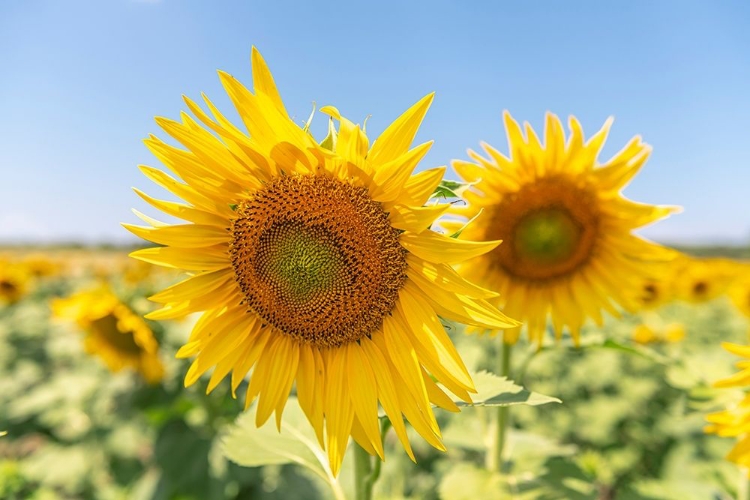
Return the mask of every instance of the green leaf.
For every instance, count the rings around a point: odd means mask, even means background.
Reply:
[[[298,404],[296,398],[291,397],[285,408],[280,432],[276,429],[275,422],[270,421],[260,428],[255,425],[255,407],[239,416],[222,440],[224,456],[241,466],[256,467],[274,464],[297,464],[309,470],[322,479],[331,487],[336,498],[343,498],[343,493],[338,482],[331,474],[326,453],[319,446],[314,431]]]
[[[666,364],[669,360],[668,358],[650,349],[643,347],[637,347],[626,345],[611,339],[607,339],[601,344],[595,344],[587,345],[586,347],[600,348],[617,350],[624,353],[642,357],[661,364]]]
[[[550,403],[562,403],[560,399],[529,391],[521,386],[517,385],[512,381],[504,377],[499,377],[491,373],[485,371],[481,371],[472,375],[478,394],[472,395],[473,403],[466,403],[460,400],[454,400],[458,406],[506,406],[522,404],[535,406]]]
[[[445,475],[438,488],[440,498],[444,500],[454,500],[499,499],[508,498],[503,479],[499,474],[482,469],[468,463],[461,463],[451,469],[449,473]]]
[[[431,198],[439,197],[448,198],[461,198],[464,192],[477,183],[467,183],[456,181],[446,180],[442,180],[431,196]]]

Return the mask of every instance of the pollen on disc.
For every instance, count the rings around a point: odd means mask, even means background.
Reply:
[[[230,250],[236,280],[244,294],[247,305],[269,324],[300,341],[323,347],[338,346],[371,334],[381,326],[383,319],[393,308],[406,278],[406,254],[399,242],[399,232],[391,226],[381,205],[370,198],[367,189],[324,176],[293,175],[278,177],[238,205],[231,227],[233,238]]]

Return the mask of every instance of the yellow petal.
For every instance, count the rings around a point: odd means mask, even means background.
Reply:
[[[466,296],[453,294],[431,286],[426,285],[418,280],[408,280],[404,286],[404,290],[409,287],[410,292],[428,300],[437,314],[469,324],[494,329],[512,328],[521,324],[517,321],[508,317],[486,301],[482,299],[473,299]],[[428,288],[423,290],[422,286]]]
[[[376,379],[368,360],[362,349],[355,341],[347,345],[348,374],[349,390],[356,418],[359,422],[372,447],[380,458],[384,458],[378,419],[378,397]]]
[[[415,233],[420,233],[425,230],[430,229],[435,220],[445,213],[451,206],[447,204],[420,207],[410,207],[402,205],[396,205],[391,208],[389,219],[392,226],[398,229]]]
[[[206,273],[198,274],[169,287],[150,297],[149,300],[160,303],[178,302],[188,300],[219,288],[233,278],[233,274],[231,270],[225,269],[223,270]]]
[[[254,89],[258,92],[262,92],[266,94],[276,106],[280,113],[287,114],[282,100],[278,91],[271,73],[264,59],[258,50],[253,45],[251,58]]]
[[[304,412],[314,429],[321,447],[325,447],[323,434],[324,428],[324,419],[322,403],[324,396],[324,392],[320,392],[316,379],[324,376],[322,363],[316,362],[316,355],[317,348],[314,348],[307,344],[302,344],[300,347],[300,356],[296,380],[297,394],[300,406]]]
[[[400,408],[396,387],[392,378],[389,365],[380,349],[369,338],[365,337],[359,341],[371,364],[377,380],[378,393],[380,401],[403,447],[410,458],[415,461],[414,455],[408,439]]]
[[[248,333],[248,337],[245,342],[244,353],[239,362],[232,372],[231,382],[233,395],[250,370],[265,351],[267,345],[273,334],[272,328],[263,327],[260,321],[256,322]],[[251,401],[246,400],[245,405],[245,410],[248,408]]]
[[[465,390],[474,391],[473,382],[467,369],[442,325],[433,311],[428,302],[418,295],[414,294],[410,287],[404,287],[394,314],[399,314],[401,319],[408,325],[407,332],[413,332],[412,338],[416,340],[412,345],[422,344],[430,355],[421,359],[422,363],[426,363],[426,359],[437,361],[443,372]],[[432,371],[436,371],[429,367]]]
[[[229,224],[227,220],[212,213],[182,204],[153,198],[138,189],[132,188],[136,193],[149,204],[167,214],[196,224],[211,225],[219,227],[227,227]]]
[[[421,259],[413,254],[408,254],[407,259],[409,266],[406,272],[420,277],[426,280],[433,285],[437,286],[446,291],[469,296],[475,298],[487,298],[498,297],[498,293],[481,287],[470,282],[462,277],[448,265],[444,264],[437,264]]]
[[[234,213],[228,204],[218,204],[199,193],[193,188],[187,185],[177,182],[175,179],[161,171],[144,165],[138,166],[145,176],[160,186],[193,205],[209,212],[226,218],[227,219],[234,217]]]
[[[325,393],[325,404],[327,448],[331,470],[334,477],[338,474],[348,442],[354,417],[354,411],[349,394],[347,380],[348,374],[345,351],[344,349],[331,349],[329,353],[326,376],[327,382]]]
[[[724,349],[733,354],[746,358],[750,358],[750,346],[731,343],[729,342],[722,342],[721,345]]]
[[[405,153],[413,141],[424,117],[431,104],[435,93],[431,93],[421,99],[400,116],[391,124],[385,130],[374,143],[368,154],[368,160],[376,164],[380,164],[388,162],[397,158]]]
[[[402,246],[421,259],[438,264],[460,262],[489,252],[502,242],[496,241],[479,242],[460,240],[444,236],[432,231],[426,231],[419,234],[409,233],[401,234],[400,239]]]
[[[453,412],[460,412],[460,410],[447,394],[441,390],[426,371],[422,368],[422,372],[430,401],[437,406],[445,410]]]
[[[122,226],[137,236],[146,240],[163,245],[167,245],[185,248],[194,248],[210,246],[222,243],[230,242],[231,236],[227,230],[215,226],[191,224],[164,226],[166,227],[151,228],[123,223]]]
[[[419,145],[395,159],[383,164],[378,164],[373,176],[373,185],[370,191],[371,196],[375,201],[386,202],[394,201],[399,197],[405,184],[418,164],[430,149],[432,144],[432,141]]]
[[[161,266],[182,269],[189,271],[215,271],[231,267],[231,262],[228,256],[226,246],[221,247],[210,247],[192,250],[167,247],[148,248],[135,251],[128,255],[132,257],[147,262]]]
[[[400,195],[395,201],[404,205],[421,206],[425,204],[434,192],[445,174],[446,167],[439,167],[423,171],[409,177],[404,184]]]

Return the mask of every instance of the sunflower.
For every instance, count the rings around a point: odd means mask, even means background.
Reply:
[[[750,318],[750,266],[746,263],[738,263],[736,267],[736,276],[729,288],[728,294],[732,302],[741,313]]]
[[[719,388],[738,387],[750,386],[750,346],[746,346],[727,342],[723,342],[722,347],[730,353],[746,358],[736,363],[736,365],[741,371],[727,378],[715,382],[714,386]]]
[[[693,303],[703,303],[717,298],[726,292],[735,275],[736,267],[731,260],[722,258],[698,258],[682,255],[675,264],[676,272],[674,280],[675,296],[679,299]]]
[[[207,390],[211,391],[230,373],[233,394],[252,368],[244,407],[258,399],[256,425],[261,426],[275,413],[277,426],[294,382],[300,404],[328,453],[332,473],[337,474],[350,436],[372,455],[384,456],[378,425],[378,402],[383,407],[409,456],[414,459],[401,414],[433,447],[445,449],[430,403],[456,411],[457,407],[434,380],[467,402],[474,384],[437,316],[490,328],[502,328],[517,325],[484,300],[495,294],[465,281],[449,266],[493,249],[499,242],[467,242],[449,238],[428,229],[448,206],[424,206],[443,177],[444,167],[410,175],[430,146],[430,142],[408,149],[433,98],[429,94],[404,113],[371,145],[363,130],[330,107],[320,109],[330,116],[328,137],[320,144],[289,118],[270,73],[258,51],[252,50],[254,93],[223,71],[218,75],[250,134],[238,130],[203,96],[212,117],[189,99],[184,100],[203,126],[184,113],[181,122],[158,118],[156,123],[187,149],[173,147],[152,136],[145,144],[183,183],[152,167],[141,167],[146,176],[185,200],[185,204],[157,200],[137,191],[151,205],[189,223],[169,226],[144,217],[153,227],[124,226],[137,235],[164,246],[136,251],[130,255],[141,260],[190,272],[192,276],[150,298],[165,305],[147,317],[164,320],[203,310],[187,344],[176,354],[181,358],[195,357],[184,382],[189,386],[214,367]]]
[[[61,262],[42,253],[33,253],[24,257],[21,262],[22,264],[32,276],[39,278],[51,277],[57,275],[61,272],[63,267]]]
[[[706,418],[709,423],[704,429],[705,432],[725,437],[737,437],[738,441],[726,458],[730,461],[734,462],[743,467],[750,467],[750,394],[746,394],[742,401],[722,411],[709,414]],[[733,387],[745,387],[750,385],[750,346],[741,345],[724,342],[722,346],[728,351],[744,358],[736,364],[741,371],[725,379],[717,381],[713,386],[722,388]]]
[[[0,262],[0,303],[13,304],[17,302],[26,295],[29,289],[31,280],[31,276],[23,266],[16,263],[5,261]]]
[[[52,304],[53,314],[59,318],[74,320],[85,333],[84,348],[90,354],[98,355],[112,372],[117,372],[127,367],[133,369],[142,375],[148,383],[158,383],[163,377],[164,369],[158,355],[158,344],[147,324],[126,305],[119,300],[109,288],[103,288],[79,293],[67,298],[54,300]]]
[[[645,324],[640,324],[634,328],[632,335],[632,340],[637,343],[645,345],[655,343],[676,343],[684,340],[686,333],[684,325],[677,323],[669,323],[669,324],[657,327]]]
[[[675,261],[660,263],[658,277],[656,275],[644,276],[635,290],[635,301],[639,310],[651,310],[656,309],[674,300],[675,296],[674,284],[676,272]]]
[[[541,344],[549,317],[557,337],[566,326],[577,343],[579,331],[587,317],[602,323],[602,309],[617,316],[619,305],[632,310],[638,306],[633,294],[645,278],[658,275],[655,264],[669,259],[672,252],[632,234],[634,230],[668,215],[674,208],[636,203],[621,197],[620,191],[640,169],[649,156],[650,147],[636,137],[606,164],[598,165],[597,158],[612,124],[610,120],[586,143],[580,123],[572,116],[569,122],[571,134],[567,141],[560,120],[553,114],[546,115],[545,140],[543,145],[529,124],[525,124],[526,137],[517,123],[506,111],[504,115],[510,153],[509,158],[487,144],[482,145],[489,159],[469,149],[469,156],[476,162],[454,161],[452,165],[459,175],[473,186],[465,195],[468,205],[455,207],[452,213],[475,221],[460,234],[470,240],[504,240],[499,247],[462,265],[460,271],[464,277],[500,293],[492,301],[508,315],[523,320],[532,340]],[[516,343],[520,331],[516,329],[505,332],[505,343]]]
[[[723,437],[733,437],[737,438],[737,442],[727,455],[726,459],[739,465],[746,468],[750,468],[750,394],[748,394],[737,404],[722,411],[709,414],[706,418],[709,424],[703,428],[706,433],[713,434]]]

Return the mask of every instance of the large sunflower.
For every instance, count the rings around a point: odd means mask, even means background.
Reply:
[[[163,365],[158,355],[159,345],[148,325],[125,304],[121,302],[113,292],[104,286],[98,289],[78,293],[65,299],[55,299],[52,304],[53,313],[57,317],[75,321],[85,333],[84,348],[88,353],[99,356],[113,373],[128,367],[140,373],[148,383],[157,383],[162,379],[164,371]]]
[[[530,338],[541,343],[549,317],[557,336],[566,326],[577,343],[580,328],[587,318],[602,322],[602,309],[617,315],[617,305],[630,309],[637,307],[634,295],[645,278],[656,271],[646,264],[668,259],[670,252],[633,234],[634,230],[672,213],[673,208],[635,203],[621,196],[620,191],[638,171],[649,156],[650,148],[637,137],[609,161],[602,165],[596,161],[612,122],[608,120],[601,130],[586,142],[579,121],[570,117],[571,136],[566,140],[561,121],[553,113],[546,116],[544,145],[529,124],[525,124],[526,137],[517,123],[506,111],[504,115],[510,153],[507,157],[489,145],[482,143],[489,159],[469,150],[469,156],[476,162],[454,161],[453,166],[460,176],[474,185],[465,195],[469,205],[456,207],[453,213],[471,219],[482,213],[460,236],[472,240],[504,240],[503,245],[460,266],[463,277],[500,293],[493,301],[509,315],[526,322]],[[505,332],[505,342],[517,342],[519,328]]]
[[[203,126],[184,113],[181,122],[158,118],[156,123],[187,149],[177,149],[152,136],[145,144],[183,183],[152,167],[140,167],[149,178],[188,202],[183,204],[157,200],[137,191],[150,204],[189,223],[168,226],[144,217],[153,227],[125,226],[137,235],[165,246],[133,252],[135,258],[188,271],[192,276],[151,298],[165,306],[148,316],[153,319],[173,318],[204,310],[179,357],[195,357],[184,382],[190,386],[212,367],[209,391],[231,372],[231,387],[234,392],[252,368],[244,405],[258,399],[256,424],[261,426],[275,411],[277,426],[295,380],[299,402],[328,453],[332,471],[337,474],[350,435],[368,452],[384,457],[378,423],[378,402],[383,406],[408,454],[413,458],[403,422],[402,413],[429,443],[442,450],[441,435],[430,404],[458,410],[434,379],[465,401],[474,389],[469,375],[437,315],[493,329],[516,324],[483,299],[495,295],[462,279],[448,266],[491,250],[499,242],[464,242],[446,237],[428,229],[447,206],[424,206],[443,176],[444,167],[410,175],[431,144],[409,148],[433,96],[426,96],[390,125],[371,147],[363,131],[331,107],[321,109],[341,124],[321,145],[289,118],[270,73],[258,51],[252,50],[254,94],[225,72],[219,77],[249,132],[248,136],[229,122],[204,95],[211,117],[187,97],[185,102]]]

